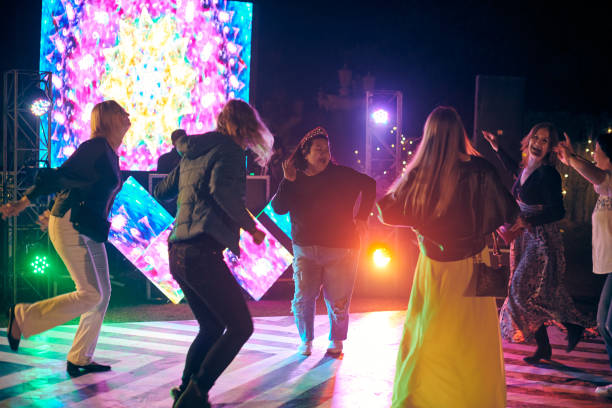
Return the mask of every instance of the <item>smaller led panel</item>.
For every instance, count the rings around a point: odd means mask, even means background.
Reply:
[[[223,252],[224,259],[230,270],[240,285],[257,301],[261,298],[293,261],[293,256],[256,218],[255,220],[258,228],[266,233],[264,241],[260,246],[254,243],[250,234],[241,229],[239,245],[241,252],[240,258],[236,257],[228,248]]]
[[[167,240],[172,228],[173,218],[131,175],[124,183],[121,190],[116,197],[109,216],[111,227],[108,240],[130,261],[166,296],[175,304],[179,303],[184,296],[179,286],[170,274],[169,267]]]

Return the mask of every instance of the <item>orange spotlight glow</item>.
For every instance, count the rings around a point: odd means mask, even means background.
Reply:
[[[391,256],[390,251],[386,248],[376,248],[373,252],[372,257],[374,265],[378,268],[382,269],[387,267],[391,260]]]

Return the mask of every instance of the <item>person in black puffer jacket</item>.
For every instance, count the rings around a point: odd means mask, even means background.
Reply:
[[[262,243],[265,235],[257,226],[245,207],[246,176],[245,149],[249,148],[256,154],[259,164],[265,166],[272,153],[273,137],[253,107],[241,100],[230,100],[218,116],[216,130],[205,134],[181,137],[177,141],[177,149],[182,158],[179,166],[157,185],[154,194],[159,200],[168,200],[178,195],[178,208],[174,228],[169,238],[170,271],[180,286],[201,327],[188,352],[181,385],[170,390],[175,400],[174,407],[210,406],[207,395],[216,380],[238,353],[253,331],[252,319],[239,285],[224,262],[222,252],[226,247],[239,256],[239,232],[241,228],[248,232],[257,244]]]

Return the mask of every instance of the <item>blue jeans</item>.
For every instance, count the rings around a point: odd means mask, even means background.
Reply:
[[[359,250],[354,248],[334,248],[318,246],[303,246],[293,245],[294,259],[293,265],[294,273],[295,292],[292,304],[292,308],[299,334],[303,342],[314,340],[314,321],[316,302],[322,286],[330,323],[330,340],[345,340],[347,336],[349,319],[349,309],[357,267]]]
[[[597,322],[600,333],[604,340],[609,358],[609,362],[612,367],[612,272],[607,277],[600,296],[597,313]]]

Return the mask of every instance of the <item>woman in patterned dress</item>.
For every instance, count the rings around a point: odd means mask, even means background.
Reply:
[[[495,135],[483,131],[484,136],[506,168],[516,177],[512,192],[521,209],[521,215],[513,228],[521,230],[510,247],[510,265],[512,273],[509,294],[501,310],[501,337],[514,342],[531,342],[534,338],[538,346],[534,354],[523,359],[530,364],[536,363],[541,359],[551,359],[552,352],[545,325],[549,321],[561,322],[567,329],[568,333],[567,353],[572,351],[580,340],[585,326],[589,324],[589,319],[577,310],[565,284],[565,273],[566,267],[563,241],[558,223],[565,215],[560,175],[554,166],[556,159],[553,149],[559,142],[557,130],[551,123],[539,123],[534,126],[521,142],[522,161],[519,166],[498,144]]]

